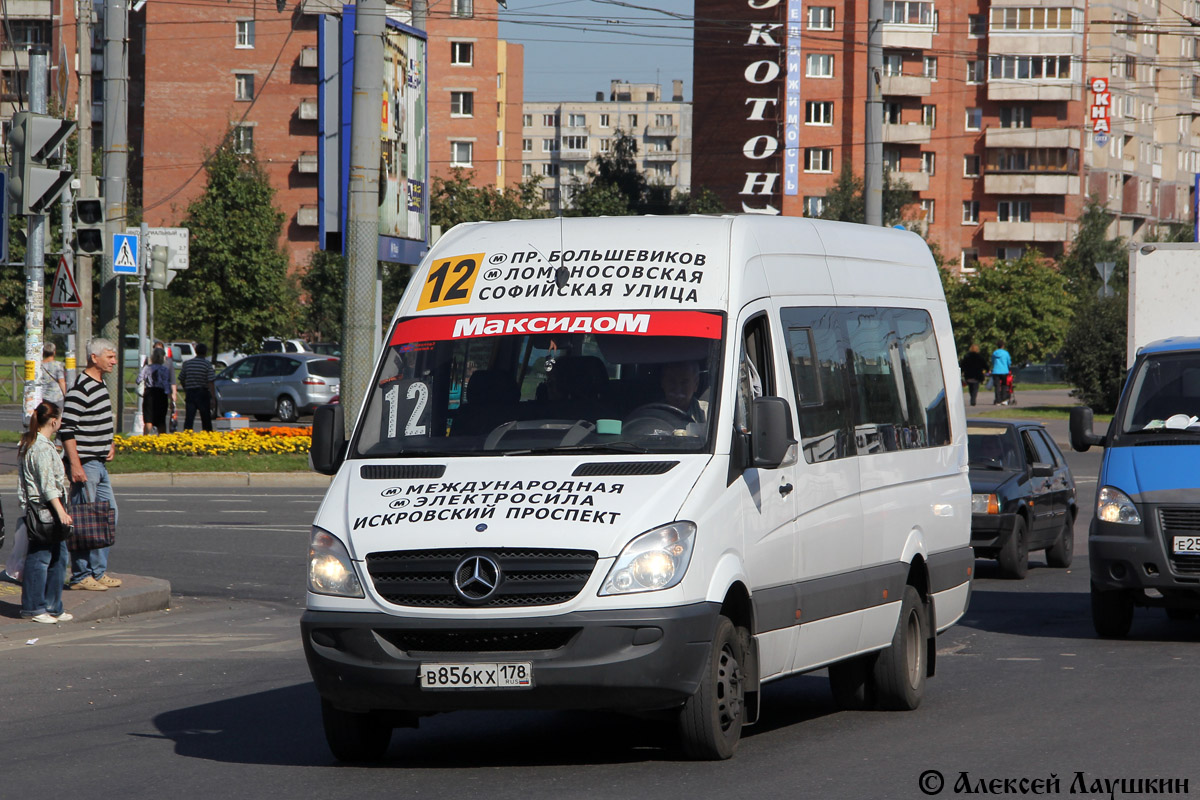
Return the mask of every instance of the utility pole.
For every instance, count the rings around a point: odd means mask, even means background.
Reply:
[[[380,123],[384,56],[383,38],[386,30],[385,0],[356,0],[355,43],[346,243],[347,264],[343,353],[342,403],[347,409],[345,416],[348,437],[362,402],[372,368],[380,333],[375,322],[378,286],[378,192],[381,151]],[[414,25],[417,10],[414,2]]]
[[[23,419],[28,420],[42,399],[41,385],[37,378],[37,366],[42,360],[44,321],[44,264],[46,215],[39,213],[27,215],[28,225],[25,265],[26,290],[25,349],[25,378],[23,398]],[[29,65],[28,82],[30,110],[36,114],[47,114],[48,54],[44,46],[29,50]],[[22,191],[29,192],[32,187],[25,186]]]
[[[883,168],[882,147],[883,99],[881,82],[883,69],[882,30],[884,0],[868,0],[868,31],[866,97],[865,119],[866,123],[865,142],[864,185],[865,224],[879,226],[883,225],[882,212]]]
[[[114,234],[124,232],[127,222],[128,101],[128,27],[127,4],[122,0],[105,0],[104,91],[104,196],[107,224],[106,249],[110,251]],[[116,411],[115,418],[116,432],[123,432],[124,398],[124,344],[121,340],[118,319],[122,294],[119,290],[119,278],[113,270],[114,254],[110,252],[104,268],[101,296],[101,332],[103,337],[113,342],[118,355],[118,367],[105,379]]]
[[[79,0],[76,28],[77,54],[79,85],[77,118],[79,143],[77,174],[79,178],[81,196],[96,197],[92,184],[92,56],[91,37],[92,0]],[[92,270],[92,255],[79,252],[75,264],[75,276],[81,307],[77,312],[77,341],[85,347],[92,336]],[[68,371],[74,368],[70,361],[76,354],[68,354]],[[86,367],[86,354],[83,359]]]
[[[68,270],[73,270],[74,259],[72,250],[73,228],[73,198],[69,187],[63,191],[61,198],[62,242],[62,258],[66,262]],[[79,317],[77,308],[73,312],[76,316],[76,333],[68,334],[66,338],[66,348],[64,356],[66,375],[66,382],[68,387],[73,386],[75,377]],[[70,166],[67,157],[66,148],[62,149],[60,164],[62,170],[69,170]]]

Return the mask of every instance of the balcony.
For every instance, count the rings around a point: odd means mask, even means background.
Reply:
[[[318,67],[318,48],[314,46],[307,46],[302,48],[299,58],[299,66],[303,68],[314,68]]]
[[[995,101],[1017,100],[1036,101],[1079,101],[1082,97],[1082,87],[1075,82],[1060,80],[1048,81],[991,79],[988,83],[988,99]]]
[[[1077,226],[1073,223],[1064,222],[984,222],[984,240],[991,242],[1068,242],[1072,240]]]
[[[1060,148],[1081,149],[1081,131],[1077,129],[1003,128],[993,126],[986,129],[985,136],[985,147],[1037,148]]]
[[[884,48],[925,50],[932,48],[933,25],[883,23],[882,28],[882,44]]]
[[[884,75],[881,87],[884,96],[927,96],[931,94],[932,80],[927,77],[903,75]]]
[[[9,19],[26,18],[52,18],[53,13],[51,0],[7,0],[5,7],[6,14]]]
[[[1082,31],[1074,32],[1062,30],[1036,32],[1030,31],[1008,31],[990,34],[988,40],[988,53],[992,55],[1047,55],[1056,54],[1082,56],[1084,48],[1084,37]]]
[[[301,0],[300,7],[301,14],[310,15],[331,14],[340,15],[343,5],[342,0]]]
[[[984,191],[991,194],[1022,195],[1074,195],[1080,193],[1079,175],[1063,174],[1009,173],[1004,174],[989,173],[984,176]]]
[[[908,124],[883,124],[883,142],[890,144],[925,144],[931,141],[933,126],[910,123]]]
[[[318,172],[319,168],[319,163],[318,154],[314,152],[302,152],[297,161],[297,170],[299,173],[314,174]]]
[[[666,150],[668,151],[648,151],[644,153],[644,159],[648,162],[673,162],[677,160],[678,154],[674,151]]]
[[[312,98],[306,98],[301,100],[298,110],[298,117],[302,120],[310,120],[314,121],[318,119],[318,104],[316,99]]]
[[[589,149],[585,148],[568,148],[564,147],[559,152],[559,159],[562,161],[588,161],[591,157],[591,153]]]
[[[0,50],[0,68],[10,71],[14,69],[27,72],[29,68],[29,52],[22,44],[19,49],[9,49],[7,46]]]
[[[299,207],[296,216],[296,225],[303,227],[319,227],[319,215],[318,206],[314,205],[303,205]]]
[[[901,180],[906,182],[914,192],[924,192],[929,190],[930,182],[930,177],[928,173],[922,172],[912,172],[894,171],[890,173],[893,180],[897,181]]]
[[[652,137],[673,137],[679,135],[679,130],[678,126],[672,125],[667,126],[653,125],[648,125],[645,130],[645,135]]]

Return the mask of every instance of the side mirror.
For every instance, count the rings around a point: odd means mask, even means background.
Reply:
[[[1071,409],[1069,420],[1069,437],[1072,448],[1078,452],[1085,452],[1092,446],[1105,446],[1106,438],[1093,433],[1093,410],[1089,407],[1076,407]]]
[[[1031,464],[1031,472],[1033,477],[1048,477],[1052,476],[1054,472],[1054,468],[1052,464],[1043,462],[1035,462]]]
[[[320,405],[314,412],[312,442],[310,449],[310,459],[312,467],[318,473],[332,475],[337,472],[345,456],[346,444],[344,429],[344,408],[339,404]]]
[[[780,397],[760,397],[754,399],[752,408],[751,429],[751,467],[771,469],[781,467],[790,451],[797,443],[794,437],[789,406],[786,400]]]

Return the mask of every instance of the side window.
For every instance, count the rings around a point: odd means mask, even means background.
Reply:
[[[916,446],[941,446],[951,443],[946,386],[931,317],[926,311],[915,309],[893,309],[889,312],[894,324],[894,329],[901,345],[902,360],[901,365],[908,402],[907,426],[915,435]]]
[[[253,377],[256,366],[261,359],[246,359],[235,366],[230,373],[229,377],[243,379]]]
[[[1035,431],[1026,431],[1023,435],[1027,456],[1029,463],[1040,462],[1055,465],[1055,459],[1048,446],[1039,433]]]
[[[768,319],[766,315],[760,315],[747,323],[743,331],[739,368],[737,406],[735,412],[736,425],[743,434],[750,431],[749,421],[750,409],[754,398],[776,395]]]
[[[837,308],[786,308],[781,311],[781,321],[785,332],[789,366],[796,398],[803,452],[808,464],[851,456],[856,453],[849,387],[848,365],[846,361],[847,347]]]

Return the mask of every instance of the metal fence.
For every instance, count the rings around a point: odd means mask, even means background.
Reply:
[[[8,365],[9,369],[0,368],[0,402],[7,401],[14,403],[22,403],[24,390],[24,362],[14,362]],[[124,387],[126,409],[136,405],[137,400],[136,389],[136,383],[127,380]]]

